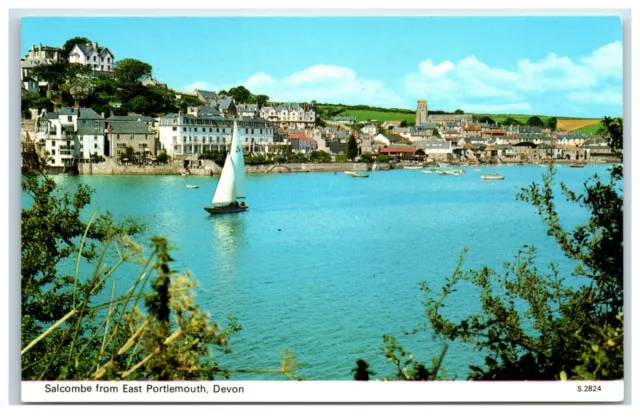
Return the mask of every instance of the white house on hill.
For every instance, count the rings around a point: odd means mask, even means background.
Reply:
[[[69,62],[71,63],[82,64],[95,71],[110,72],[114,72],[114,56],[108,48],[104,47],[99,47],[95,41],[84,45],[76,44],[71,51],[69,55]]]

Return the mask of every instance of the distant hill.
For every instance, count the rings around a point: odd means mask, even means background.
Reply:
[[[409,126],[415,124],[415,110],[405,109],[388,109],[377,107],[371,107],[362,105],[324,104],[317,104],[317,108],[319,116],[325,119],[329,119],[334,116],[353,116],[359,121],[364,121],[375,120],[380,121],[393,120],[406,121]],[[558,128],[562,129],[577,130],[583,132],[595,134],[600,126],[599,119],[562,116],[555,116],[558,120]],[[511,116],[524,125],[531,116],[539,116],[545,124],[553,115],[506,114],[473,113],[475,121],[487,115],[499,124]],[[454,112],[433,111],[429,111],[435,113],[452,113]]]

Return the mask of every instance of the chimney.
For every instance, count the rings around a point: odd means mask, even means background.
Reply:
[[[97,42],[92,42],[91,44],[93,49],[96,51],[98,50],[98,47]]]
[[[101,112],[101,116],[104,120],[105,116],[105,113],[103,112]]]

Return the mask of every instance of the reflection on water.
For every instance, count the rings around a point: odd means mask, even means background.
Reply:
[[[213,225],[213,238],[211,242],[217,259],[217,272],[220,277],[225,279],[233,277],[237,271],[237,256],[238,250],[246,245],[246,222],[244,214],[230,214],[232,215],[214,216],[209,216]]]

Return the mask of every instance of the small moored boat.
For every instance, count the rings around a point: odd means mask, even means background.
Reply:
[[[189,189],[196,189],[200,187],[197,185],[186,185],[186,188]]]
[[[568,167],[577,168],[583,168],[585,164],[579,163],[572,163],[568,165],[570,166]]]
[[[484,180],[504,180],[505,177],[506,176],[495,173],[491,173],[493,174],[489,174],[481,176],[481,179]]]
[[[345,171],[344,173],[349,175],[353,177],[360,177],[364,178],[369,177],[369,175],[365,173],[362,173],[354,171]]]

